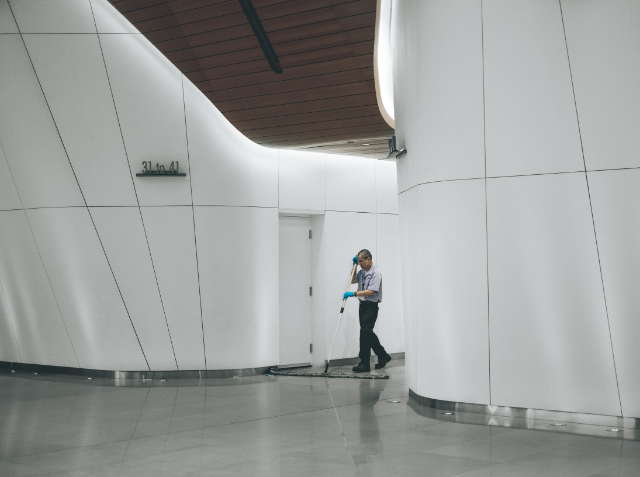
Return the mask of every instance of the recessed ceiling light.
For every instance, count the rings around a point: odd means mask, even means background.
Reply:
[[[368,146],[371,144],[365,143],[367,144],[363,144],[363,146]]]
[[[549,425],[553,426],[566,426],[566,424],[560,423],[553,423]]]
[[[89,380],[92,380],[94,378],[89,377],[85,379]]]
[[[447,415],[454,415],[454,413],[452,412],[444,412],[440,414]]]
[[[607,429],[607,432],[623,432],[623,429],[615,428],[611,428],[613,429]]]
[[[395,400],[391,400],[393,401],[389,401],[389,403],[401,403],[401,401]]]

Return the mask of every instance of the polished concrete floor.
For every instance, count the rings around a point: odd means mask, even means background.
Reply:
[[[268,476],[435,476],[496,477],[552,476],[565,477],[597,476],[622,477],[640,476],[640,442],[607,434],[605,429],[586,430],[590,433],[602,431],[602,437],[570,434],[543,423],[549,431],[478,425],[480,416],[449,415],[420,405],[408,398],[403,362],[392,362],[387,370],[390,380],[364,380],[262,376],[230,379],[147,381],[116,384],[111,380],[1,372],[0,377],[0,476]]]

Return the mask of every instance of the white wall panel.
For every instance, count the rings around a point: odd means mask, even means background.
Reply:
[[[377,213],[394,214],[398,214],[398,195],[397,174],[396,161],[375,161],[376,175],[376,209]]]
[[[279,207],[291,209],[325,210],[325,154],[281,149],[279,153]]]
[[[7,33],[17,33],[19,32],[10,8],[9,4],[7,0],[0,0],[0,34]]]
[[[122,129],[129,161],[133,172],[142,172],[142,161],[151,161],[168,167],[172,161],[179,161],[180,171],[187,173],[187,177],[134,177],[140,205],[191,205],[191,191],[189,179],[189,164],[187,150],[181,74],[152,44],[141,35],[113,35],[105,34],[100,37],[118,115]]]
[[[17,191],[1,145],[0,146],[0,210],[20,209],[22,207],[19,195]]]
[[[417,285],[415,289],[418,350],[417,355],[417,392],[421,395],[444,400],[489,404],[489,362],[487,292],[487,259],[484,179],[476,180],[455,181],[424,185],[418,188],[419,226],[419,241],[410,259],[415,260]]]
[[[205,369],[205,364],[198,278],[192,207],[143,207],[142,212],[144,223],[167,319],[179,368],[183,370],[194,369]]]
[[[108,0],[91,0],[92,9],[98,33],[139,33],[139,31],[119,12],[116,9]]]
[[[89,0],[10,0],[11,5],[15,18],[22,33],[96,33]]]
[[[578,0],[562,0],[562,5],[573,78],[586,164],[588,169],[640,167],[640,157],[637,152],[640,148],[640,88],[640,2],[635,0],[582,1]]]
[[[376,161],[372,159],[328,154],[326,158],[326,210],[341,211],[367,212],[376,213]]]
[[[25,42],[67,153],[88,205],[112,206],[137,205],[131,174],[125,153],[97,35],[25,35]]]
[[[77,361],[54,295],[26,217],[23,211],[0,212],[0,277],[9,314],[13,320],[15,333],[23,362],[75,367],[79,365]]]
[[[193,199],[195,205],[218,205],[278,207],[278,150],[261,147],[249,140],[230,124],[208,99],[190,82],[190,81],[184,80],[190,162],[192,169]]]
[[[208,369],[244,368],[275,365],[279,360],[279,340],[278,289],[279,271],[278,212],[274,209],[223,207],[195,207],[195,214],[202,303]]]
[[[383,300],[379,308],[378,327],[377,332],[382,344],[388,353],[405,352],[404,338],[401,265],[399,241],[400,241],[399,228],[399,215],[387,215],[379,214],[377,218],[376,228],[377,232],[377,254],[374,258],[374,263],[382,271],[383,281]]]
[[[488,180],[488,219],[492,404],[532,408],[614,415],[620,415],[620,409],[612,353],[588,196],[584,173],[493,179]]]
[[[335,332],[344,293],[349,280],[353,257],[362,249],[366,248],[372,253],[375,265],[377,253],[376,242],[376,215],[350,212],[329,212],[325,213],[324,232],[326,243],[326,318],[327,356]],[[359,355],[359,332],[360,328],[358,315],[359,301],[350,297],[347,302],[339,329],[331,359],[352,358]],[[357,286],[353,284],[350,289],[356,290]],[[362,159],[365,161],[374,162],[369,159]]]
[[[400,249],[402,280],[403,320],[405,355],[405,375],[407,386],[416,391],[417,380],[417,305],[419,301],[416,290],[418,282],[416,278],[418,270],[414,265],[415,259],[419,254],[419,250],[416,245],[419,240],[417,229],[419,217],[418,212],[418,188],[413,188],[399,195],[399,220],[400,236],[398,245]]]
[[[2,284],[0,282],[0,361],[17,362],[21,362],[20,354],[17,345],[16,337],[14,331],[14,324],[7,305]]]
[[[487,175],[492,176],[575,171],[584,169],[575,107],[559,2],[555,0],[485,0],[483,2]]]
[[[622,405],[623,415],[629,417],[640,417],[640,381],[639,377],[640,363],[640,351],[637,338],[640,334],[640,320],[638,320],[640,279],[640,226],[638,219],[640,215],[640,170],[624,171],[589,172],[589,183],[605,290]]]
[[[97,230],[132,321],[150,367],[153,370],[176,370],[176,361],[152,264],[139,209],[135,207],[99,207],[90,209]]]
[[[30,210],[26,212],[70,336],[81,367],[114,370],[143,370],[148,369],[133,328],[86,207]]]
[[[399,191],[403,191],[415,185],[416,181],[415,169],[416,165],[413,161],[407,160],[410,154],[418,153],[419,149],[418,126],[418,108],[417,104],[418,90],[417,57],[418,43],[418,8],[419,2],[412,0],[394,0],[392,7],[392,60],[394,64],[394,104],[400,106],[395,109],[395,127],[398,149],[406,148],[409,152],[404,160],[398,161],[398,183]]]
[[[482,46],[482,26],[480,0],[438,0],[418,2],[419,24],[417,46],[418,93],[417,98],[418,118],[420,131],[413,139],[415,143],[410,150],[415,164],[414,183],[452,179],[484,177],[484,142]]]
[[[0,64],[12,66],[0,68],[0,140],[23,203],[24,207],[37,207],[76,206],[84,204],[76,181],[27,53],[19,35],[1,35],[0,40]]]

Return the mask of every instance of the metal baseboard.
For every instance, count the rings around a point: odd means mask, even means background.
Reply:
[[[541,430],[547,431],[552,430],[575,434],[634,440],[640,440],[640,418],[593,414],[492,405],[458,402],[434,399],[422,396],[409,389],[410,400],[409,405],[421,415],[449,422],[467,423],[494,426]]]
[[[267,374],[273,366],[269,366],[253,368],[214,370],[193,370],[171,371],[130,371],[108,370],[66,367],[24,363],[20,363],[0,361],[0,371],[10,372],[13,371],[27,373],[60,374],[94,378],[117,379],[137,379],[141,380],[156,379],[170,379],[185,378],[192,379],[215,378],[225,378],[255,376]]]

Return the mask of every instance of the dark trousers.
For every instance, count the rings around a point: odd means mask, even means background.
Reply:
[[[368,365],[370,362],[371,349],[379,357],[388,355],[373,330],[378,316],[378,303],[366,301],[361,301],[359,307],[360,335],[360,349],[359,358],[363,364]]]

